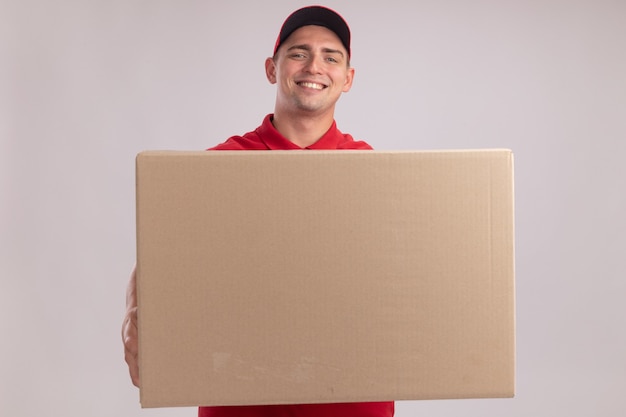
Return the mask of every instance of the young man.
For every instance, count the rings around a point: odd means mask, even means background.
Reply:
[[[266,75],[270,83],[278,85],[274,113],[266,116],[261,126],[245,135],[232,137],[211,150],[277,150],[328,149],[372,149],[367,143],[355,140],[349,135],[339,131],[334,120],[335,105],[342,93],[350,91],[354,76],[354,70],[350,65],[350,33],[348,25],[336,12],[322,6],[312,6],[297,10],[287,18],[282,27],[275,45],[273,57],[267,59],[265,63]],[[394,413],[394,402],[316,404],[256,406],[199,407],[198,417],[391,417]],[[127,292],[127,312],[122,331],[126,358],[133,383],[139,387],[137,355],[137,334],[136,323],[137,307],[135,274],[133,270]]]

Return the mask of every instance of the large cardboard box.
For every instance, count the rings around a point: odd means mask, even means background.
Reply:
[[[137,262],[141,396],[142,407],[340,402],[495,397],[509,397],[514,395],[514,239],[512,155],[507,149],[472,151],[291,151],[147,152],[137,155]]]

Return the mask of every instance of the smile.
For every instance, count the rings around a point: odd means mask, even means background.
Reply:
[[[297,85],[308,88],[319,90],[326,88],[326,86],[322,84],[310,82],[298,82]]]

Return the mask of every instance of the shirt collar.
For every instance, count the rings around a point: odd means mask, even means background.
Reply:
[[[334,120],[328,131],[317,141],[311,145],[303,149],[283,136],[274,126],[272,122],[273,114],[268,114],[264,119],[262,125],[257,130],[258,135],[270,150],[313,149],[337,149],[339,143],[341,142],[343,135],[336,127],[336,123]]]

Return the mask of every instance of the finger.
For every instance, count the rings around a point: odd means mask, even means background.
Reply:
[[[128,365],[129,372],[133,385],[140,387],[139,375],[138,358],[137,354],[129,351],[125,349],[125,360]]]

